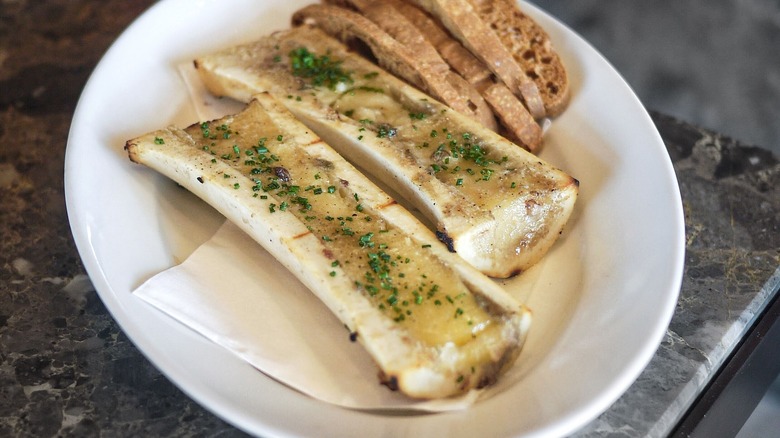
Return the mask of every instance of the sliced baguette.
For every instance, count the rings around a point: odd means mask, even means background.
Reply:
[[[363,0],[328,0],[327,2],[355,9],[376,23],[402,44],[408,47],[422,59],[433,56],[452,68],[457,74],[452,73],[451,78],[458,82],[466,81],[460,88],[466,94],[472,96],[471,101],[477,105],[478,120],[489,119],[493,122],[495,114],[501,121],[502,125],[499,130],[495,124],[482,123],[487,127],[498,132],[531,151],[537,150],[542,143],[542,129],[519,100],[503,83],[499,82],[480,60],[475,57],[456,40],[450,37],[440,24],[414,5],[398,0],[389,1]]]
[[[530,79],[498,37],[479,16],[467,0],[411,0],[416,4],[438,19],[473,55],[481,59],[489,69],[495,73],[497,77],[503,81],[512,92],[523,98],[526,107],[534,118],[539,119],[545,117],[546,113],[540,92],[536,84]]]
[[[572,211],[578,193],[578,181],[470,119],[452,110],[351,52],[342,44],[314,28],[303,26],[274,34],[254,43],[230,48],[195,60],[195,65],[207,88],[214,94],[248,102],[255,93],[268,92],[278,97],[294,114],[347,158],[360,165],[419,209],[435,227],[441,240],[484,274],[496,277],[509,277],[530,267],[544,255],[556,240]],[[325,54],[351,75],[349,80],[329,87],[317,85],[292,68],[289,54],[303,47],[317,54]]]
[[[468,84],[458,80],[447,65],[432,47],[427,47],[424,39],[408,33],[401,36],[402,27],[394,26],[393,30],[406,41],[398,41],[370,19],[350,10],[332,5],[313,4],[298,11],[293,15],[293,23],[297,25],[305,23],[317,26],[330,35],[347,43],[351,40],[358,39],[369,47],[377,59],[380,65],[458,111],[475,119],[493,129],[497,128],[494,117],[480,95],[470,92]],[[379,20],[384,11],[377,9],[372,14]]]
[[[474,118],[491,130],[497,131],[498,127],[495,117],[488,104],[476,88],[456,71],[451,70],[449,65],[441,56],[435,47],[428,41],[423,33],[391,4],[385,1],[369,0],[349,0],[350,5],[376,24],[410,51],[413,55],[415,63],[426,62],[439,67],[443,72],[448,82],[466,98],[470,112],[459,111],[468,115],[473,112]],[[316,15],[310,15],[310,20],[316,21]]]
[[[567,106],[570,96],[568,77],[564,66],[548,35],[540,25],[521,10],[515,0],[468,0],[482,20],[496,33],[503,44],[526,73],[536,84],[540,92],[548,116],[552,117],[560,114]]]
[[[497,80],[488,68],[458,41],[452,38],[440,24],[425,12],[409,2],[401,0],[393,0],[388,3],[395,8],[437,49],[447,63],[475,87],[489,104],[506,129],[505,136],[534,152],[542,145],[542,129],[529,112],[503,82]]]
[[[170,127],[127,141],[126,148],[130,159],[160,172],[203,199],[248,233],[305,284],[340,320],[363,345],[380,368],[383,382],[414,398],[447,397],[492,383],[517,358],[530,323],[530,313],[497,285],[451,253],[425,227],[305,127],[272,97],[260,94],[240,114],[182,129]]]

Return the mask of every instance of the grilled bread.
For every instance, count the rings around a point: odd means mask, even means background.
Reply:
[[[493,30],[515,60],[538,87],[547,115],[551,117],[558,115],[566,108],[570,97],[569,82],[565,68],[548,35],[542,27],[519,8],[515,0],[468,0],[482,20]]]
[[[294,21],[313,23],[332,36],[346,42],[357,39],[369,47],[381,66],[431,95],[457,111],[473,118],[491,129],[496,129],[495,118],[482,97],[462,78],[450,70],[448,65],[421,35],[415,34],[413,26],[406,27],[401,23],[391,17],[387,15],[393,11],[386,5],[378,4],[366,10],[368,17],[337,6],[313,4],[302,9],[295,14]],[[386,32],[375,21],[384,24],[399,40]]]
[[[288,109],[349,160],[359,164],[369,173],[391,187],[420,210],[434,226],[441,241],[475,267],[489,276],[509,277],[530,267],[544,255],[556,240],[572,211],[578,193],[578,183],[575,179],[470,119],[454,111],[353,53],[342,44],[315,28],[303,26],[273,34],[254,43],[230,48],[195,60],[195,65],[206,86],[212,93],[248,102],[257,93],[268,92],[277,97]]]
[[[473,55],[481,59],[485,64],[511,91],[521,97],[532,116],[537,119],[545,117],[546,112],[540,91],[537,86],[515,60],[512,55],[488,24],[481,19],[468,0],[413,0],[414,3],[434,16],[448,29],[451,34],[470,50]]]
[[[451,396],[492,383],[506,367],[510,366],[520,351],[530,323],[530,313],[493,282],[446,249],[429,230],[296,119],[280,103],[268,95],[260,94],[239,114],[181,129],[170,127],[129,140],[125,146],[131,160],[161,172],[209,203],[263,246],[311,290],[347,326],[353,339],[359,340],[379,366],[383,383],[415,398],[435,398]]]
[[[490,108],[486,110],[480,107],[478,120],[493,118],[493,114],[501,120],[501,129],[497,130],[494,124],[482,123],[487,127],[496,131],[531,151],[537,150],[542,142],[542,129],[517,97],[501,81],[497,80],[490,70],[447,32],[439,23],[418,7],[402,0],[329,0],[327,2],[354,8],[376,23],[419,57],[425,58],[435,57],[450,67],[480,95],[480,101],[486,102]],[[315,11],[306,14],[306,21],[316,25],[321,19]]]
[[[454,70],[458,72],[480,92],[503,124],[504,130],[500,132],[506,137],[533,152],[541,146],[542,140],[542,129],[515,94],[501,81],[497,79],[481,60],[476,57],[458,41],[451,37],[441,24],[428,14],[411,3],[403,0],[391,0],[390,3],[418,29],[423,32],[425,36],[437,49]]]

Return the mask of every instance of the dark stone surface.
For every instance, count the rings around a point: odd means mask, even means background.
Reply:
[[[238,436],[244,435],[197,405],[162,376],[131,344],[104,307],[85,274],[69,231],[63,193],[63,162],[69,125],[79,94],[96,62],[124,27],[151,4],[153,0],[20,0],[3,2],[0,11],[0,265],[0,436],[40,437],[55,436]],[[671,422],[690,396],[728,351],[718,348],[726,325],[740,323],[762,298],[757,292],[778,266],[780,204],[778,159],[765,149],[745,145],[655,112],[654,117],[672,156],[681,186],[687,222],[687,267],[680,304],[666,337],[649,368],[617,404],[582,433],[600,435],[606,431],[622,436],[641,435],[664,421]]]
[[[85,274],[69,231],[63,192],[63,166],[66,141],[73,111],[89,74],[117,35],[151,4],[152,0],[117,0],[105,1],[67,0],[3,2],[0,8],[0,199],[0,436],[29,437],[68,436],[241,436],[244,435],[195,404],[166,379],[130,343],[103,306]]]
[[[576,31],[601,52],[617,69],[634,90],[645,106],[767,149],[780,155],[780,68],[780,57],[776,54],[780,43],[780,2],[769,0],[690,0],[686,1],[658,0],[652,2],[617,0],[531,0]]]

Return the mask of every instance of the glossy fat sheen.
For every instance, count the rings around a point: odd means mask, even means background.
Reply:
[[[440,235],[462,258],[487,275],[505,278],[527,269],[539,260],[555,242],[572,211],[578,193],[578,181],[475,122],[453,111],[348,50],[340,43],[314,28],[303,26],[274,34],[255,43],[232,48],[196,59],[195,64],[208,89],[213,93],[247,101],[256,93],[268,92],[275,96],[294,114],[350,161],[357,163],[412,203],[433,223]],[[485,145],[496,159],[504,160],[489,183],[457,185],[457,179],[432,171],[432,155],[425,156],[419,147],[419,124],[429,123],[425,130],[447,128],[458,135],[469,133]],[[351,72],[354,83],[342,84],[334,90],[312,86],[304,79],[294,75],[289,64],[288,52],[299,47],[339,60],[344,70]],[[376,132],[376,125],[367,132],[361,117],[381,118],[396,129],[399,135],[380,137]],[[350,89],[381,90],[378,97],[344,107],[339,106],[348,95]],[[425,121],[411,121],[407,113],[425,113]],[[400,104],[405,111],[387,110]],[[464,190],[468,186],[478,187],[475,191]],[[357,112],[347,117],[347,109]]]
[[[489,330],[477,331],[466,339],[442,341],[437,337],[425,336],[387,316],[355,282],[364,280],[350,275],[350,271],[342,268],[350,256],[340,253],[342,266],[334,265],[334,246],[329,247],[313,231],[312,222],[305,223],[288,208],[282,211],[278,207],[280,200],[268,191],[268,199],[262,199],[253,188],[255,180],[241,172],[243,156],[238,160],[210,153],[197,124],[185,129],[167,128],[128,141],[126,148],[131,160],[157,170],[199,196],[239,226],[263,246],[319,297],[358,339],[378,364],[385,383],[415,398],[445,397],[492,383],[504,369],[513,363],[521,348],[530,322],[530,313],[494,283],[444,248],[431,232],[295,119],[275,100],[267,95],[258,95],[241,114],[213,122],[210,126],[241,126],[242,131],[234,137],[250,138],[277,137],[294,145],[292,157],[322,166],[322,177],[334,178],[346,190],[345,199],[352,199],[352,194],[359,195],[361,206],[374,215],[372,223],[382,223],[387,229],[404,230],[406,240],[427,253],[428,263],[416,269],[447,269],[456,277],[450,280],[466,286],[486,318]],[[304,164],[292,168],[294,159],[286,163],[290,175],[305,174]],[[445,306],[429,306],[429,313],[440,308],[450,317],[452,310]],[[272,202],[277,204],[277,208],[270,208]]]

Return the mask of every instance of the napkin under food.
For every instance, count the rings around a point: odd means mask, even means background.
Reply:
[[[212,341],[222,346],[270,377],[314,398],[344,407],[362,409],[395,409],[437,411],[465,409],[486,392],[474,391],[460,397],[441,400],[417,401],[390,390],[379,383],[377,366],[359,343],[350,341],[348,331],[323,303],[259,245],[227,220],[212,238],[195,250],[185,261],[154,276],[134,291],[135,295]],[[191,64],[179,67],[201,121],[214,119],[239,110],[241,106],[227,99],[217,99],[206,93]]]

